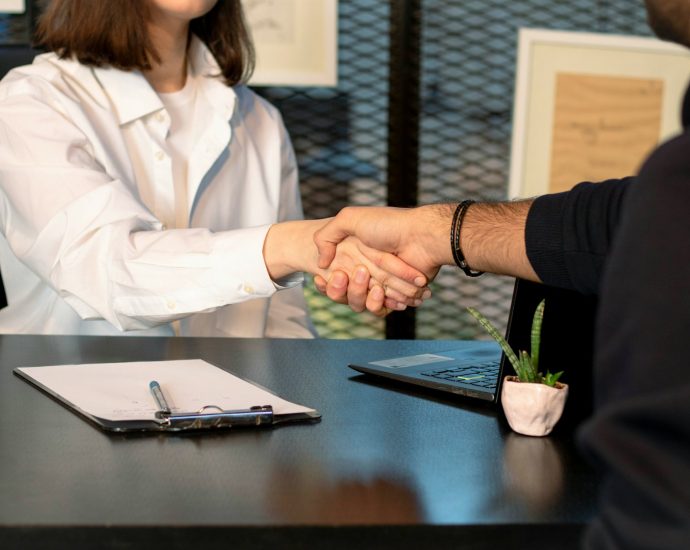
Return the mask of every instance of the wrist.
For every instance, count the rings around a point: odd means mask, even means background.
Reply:
[[[443,265],[454,265],[454,261],[449,237],[455,205],[451,204],[434,204],[417,208],[421,219],[419,223],[419,227],[425,228],[422,238],[422,243],[424,248],[428,253],[434,265],[439,267]]]
[[[277,223],[271,226],[268,231],[263,246],[263,255],[265,264],[270,277],[275,281],[297,272],[303,272],[315,273],[317,262],[317,250],[313,240],[313,233],[323,224],[318,220],[300,220]]]

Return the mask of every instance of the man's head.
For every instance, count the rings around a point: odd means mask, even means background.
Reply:
[[[690,0],[644,0],[647,8],[648,20],[651,27],[660,38],[676,42],[690,48]]]

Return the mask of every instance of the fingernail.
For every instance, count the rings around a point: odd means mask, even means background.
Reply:
[[[414,282],[415,285],[421,287],[425,286],[426,282],[426,280],[425,278],[420,276],[415,279]]]
[[[337,271],[333,274],[332,280],[332,284],[334,287],[341,288],[345,287],[347,283],[347,279],[344,273]]]
[[[395,307],[396,310],[398,311],[402,311],[406,309],[407,307],[407,305],[403,303],[399,302],[398,302]]]
[[[430,290],[428,289],[426,289],[423,293],[421,298],[423,299],[421,300],[425,300],[430,298],[432,294]]]
[[[359,268],[356,270],[355,277],[355,282],[360,283],[360,284],[365,282],[368,274],[367,270],[363,268]]]
[[[420,306],[423,302],[423,300],[417,299],[416,298],[413,302],[413,306],[416,307]]]
[[[370,292],[372,298],[378,301],[383,299],[384,297],[384,292],[383,288],[377,285],[372,288]]]

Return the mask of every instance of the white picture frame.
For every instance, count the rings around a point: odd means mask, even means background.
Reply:
[[[690,75],[690,52],[681,46],[652,38],[534,29],[519,29],[513,120],[509,188],[509,198],[531,197],[560,190],[555,173],[565,176],[573,172],[571,186],[583,181],[600,181],[609,177],[625,177],[633,173],[612,173],[604,177],[582,177],[579,171],[591,166],[594,173],[605,172],[607,163],[615,170],[617,159],[603,156],[604,147],[581,145],[562,156],[562,145],[578,131],[580,136],[587,132],[599,140],[606,133],[612,157],[616,156],[615,149],[634,151],[638,157],[634,159],[637,168],[647,154],[640,154],[680,130],[680,108]],[[587,102],[582,96],[571,92],[571,105],[558,99],[569,92],[564,83],[581,83],[603,96],[593,102],[605,110],[598,113],[581,113],[581,122],[573,115],[578,112],[578,101]],[[615,93],[620,93],[623,99],[639,95],[646,111],[644,117],[628,120],[619,119],[612,125],[606,121],[609,116],[620,116]],[[556,165],[556,158],[568,158],[568,154],[580,163],[569,172]],[[624,138],[627,127],[636,129],[637,142]],[[567,116],[560,113],[569,105],[571,111]],[[609,92],[619,84],[623,85],[618,92]],[[616,86],[595,86],[601,82]],[[634,92],[625,95],[626,86]],[[569,124],[560,124],[570,116]],[[628,109],[633,116],[635,109]]]
[[[5,13],[20,14],[26,12],[26,5],[25,0],[0,0],[0,13]]]
[[[245,16],[253,38],[256,55],[256,67],[249,84],[256,86],[315,86],[332,87],[337,85],[337,38],[338,34],[337,15],[337,0],[242,0]]]

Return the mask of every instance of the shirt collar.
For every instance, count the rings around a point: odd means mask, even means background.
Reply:
[[[110,100],[119,123],[122,125],[161,109],[163,105],[159,97],[139,70],[125,71],[111,67],[95,67],[94,73]]]
[[[119,124],[123,125],[157,111],[164,107],[158,95],[139,70],[125,71],[111,67],[96,67],[94,73],[112,103]],[[220,110],[227,121],[233,114],[236,99],[235,92],[223,82],[218,65],[211,53],[198,37],[192,35],[189,53],[189,57],[192,74],[202,76],[200,85],[214,109]]]
[[[189,58],[193,74],[204,77],[200,79],[200,89],[204,94],[212,108],[218,112],[226,120],[230,120],[235,109],[237,98],[235,91],[225,83],[218,65],[215,59],[204,43],[193,34],[189,51]]]

